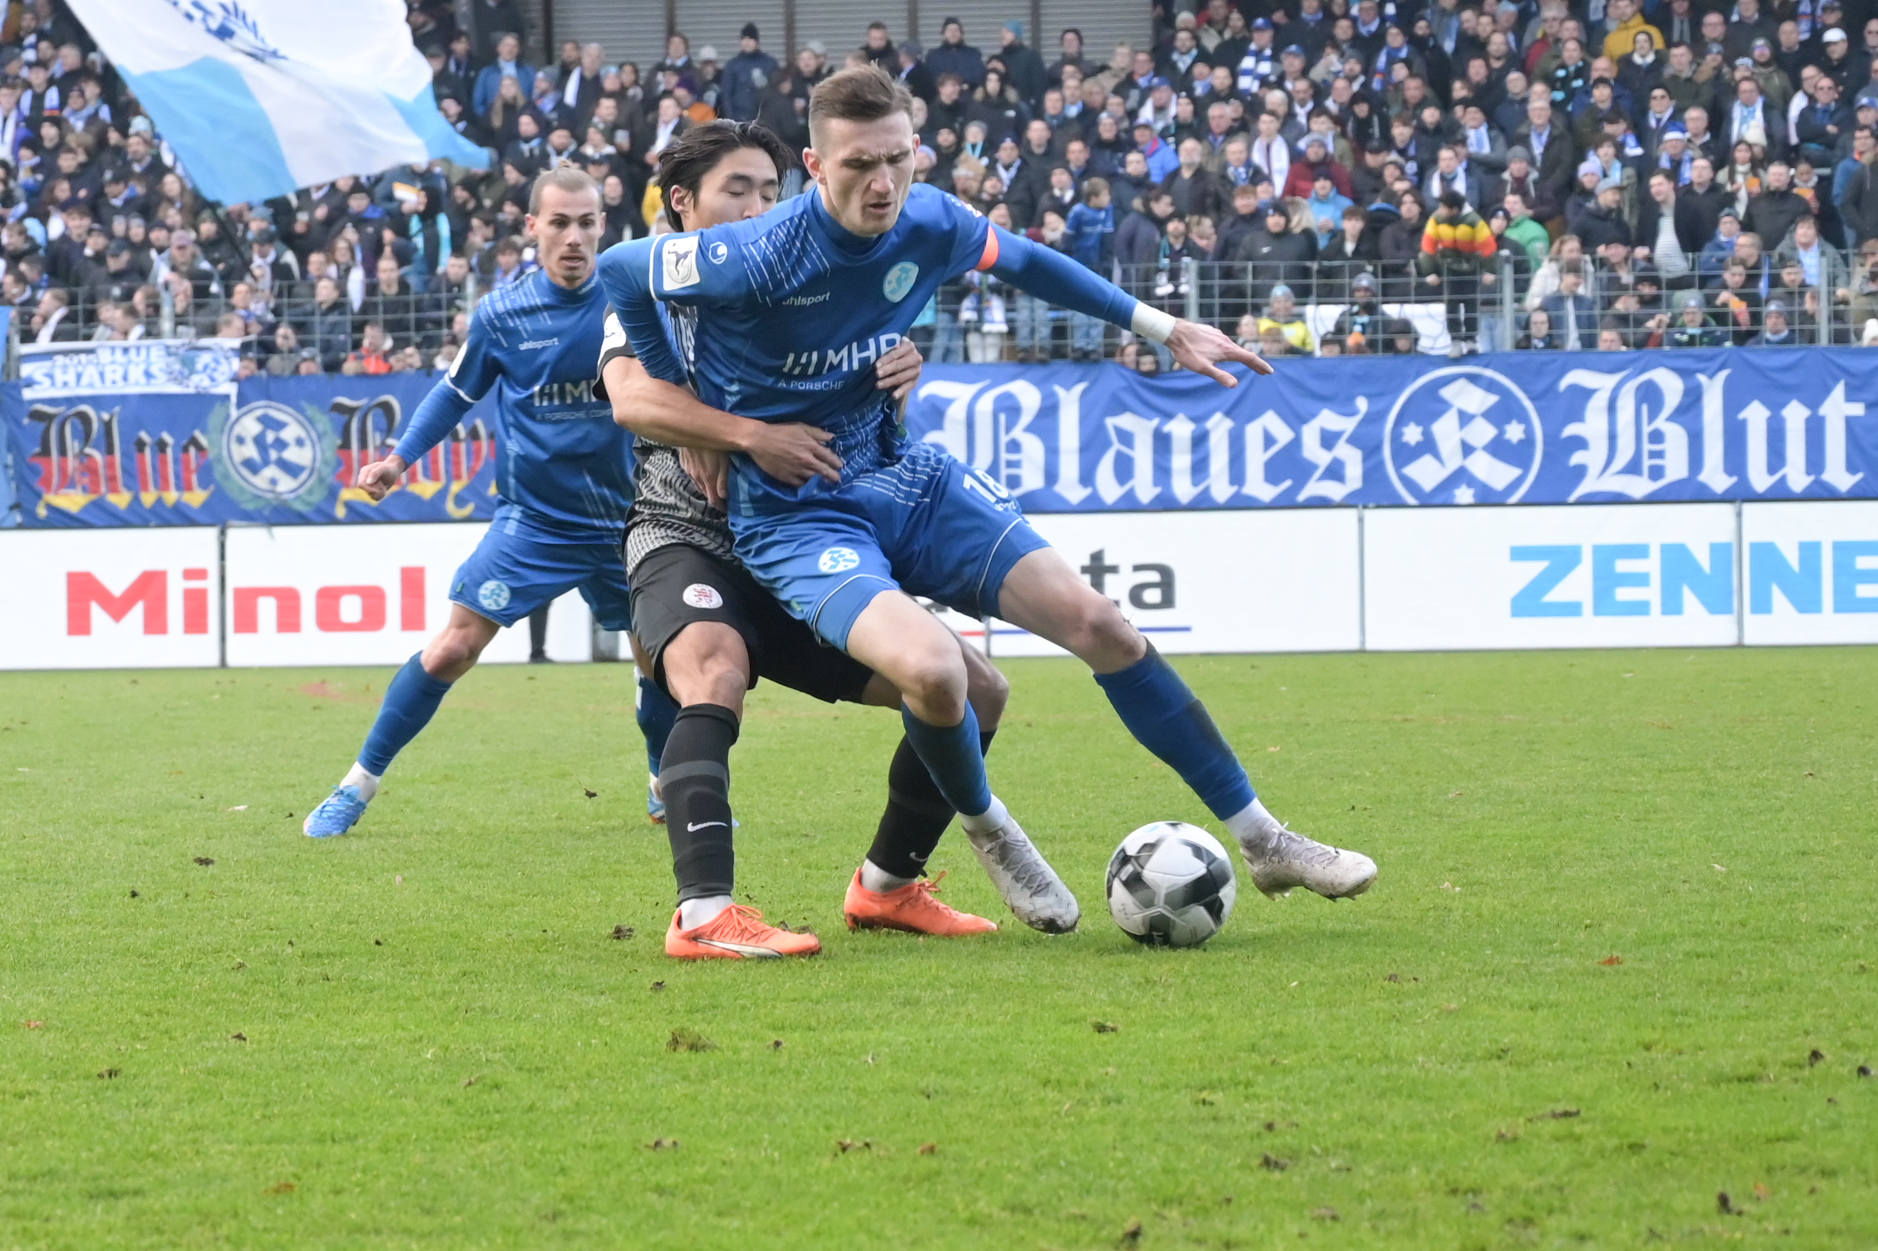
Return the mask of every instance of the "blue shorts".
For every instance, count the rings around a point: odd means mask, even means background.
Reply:
[[[603,630],[631,630],[630,591],[624,570],[620,541],[600,534],[574,535],[551,528],[513,505],[503,505],[476,550],[454,574],[449,599],[506,628],[570,590],[578,588]]]
[[[731,518],[737,556],[759,582],[828,643],[845,651],[852,624],[877,594],[897,588],[977,618],[996,615],[999,591],[1011,568],[1026,554],[1049,545],[1026,522],[1018,505],[1001,484],[929,443],[904,443],[893,451],[898,458],[848,477],[837,487],[818,480],[785,497],[779,491],[747,492]]]

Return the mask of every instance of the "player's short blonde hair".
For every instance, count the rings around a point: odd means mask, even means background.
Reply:
[[[820,122],[830,120],[872,122],[898,112],[911,114],[912,96],[904,84],[873,64],[846,68],[837,72],[816,86],[810,98],[808,120],[812,135]]]
[[[593,194],[597,204],[603,203],[601,188],[597,182],[583,170],[569,162],[539,174],[531,186],[528,203],[528,214],[534,215],[539,213],[543,189],[550,186],[573,193],[588,192]]]

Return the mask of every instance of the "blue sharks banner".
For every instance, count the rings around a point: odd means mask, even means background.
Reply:
[[[440,376],[427,373],[345,376],[257,377],[235,382],[235,358],[225,344],[132,343],[77,345],[24,357],[21,381],[0,391],[0,410],[6,418],[20,522],[29,527],[212,525],[233,521],[273,523],[486,520],[494,511],[495,436],[492,402],[480,405],[379,504],[351,485],[360,466],[387,454],[409,416]]]
[[[1491,354],[1454,361],[1424,356],[1283,360],[1272,378],[1244,374],[1234,390],[1184,372],[1147,378],[1115,365],[928,365],[908,408],[908,427],[1001,483],[1031,512],[1330,506],[1878,498],[1878,410],[1878,350],[1846,348]]]

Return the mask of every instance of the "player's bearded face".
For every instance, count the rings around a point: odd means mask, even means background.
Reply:
[[[827,120],[818,125],[814,146],[805,153],[805,163],[821,189],[824,206],[843,228],[862,236],[880,235],[894,227],[913,180],[916,144],[910,117],[901,112],[870,122]]]
[[[604,226],[597,194],[547,187],[543,191],[539,212],[528,217],[527,228],[537,241],[539,260],[554,281],[564,286],[575,287],[586,281],[594,270],[597,245]]]

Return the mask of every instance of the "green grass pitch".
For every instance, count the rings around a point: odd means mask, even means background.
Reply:
[[[309,841],[299,822],[357,751],[389,670],[0,674],[0,1247],[1426,1248],[1878,1245],[1878,1078],[1878,915],[1872,650],[1818,650],[1192,658],[1178,662],[1228,731],[1272,808],[1302,829],[1375,855],[1380,884],[1354,903],[1243,894],[1227,930],[1201,951],[1143,950],[1109,924],[1100,884],[1109,850],[1137,824],[1206,815],[1172,775],[1128,740],[1092,683],[1067,662],[1009,662],[1013,703],[992,757],[994,782],[1083,900],[1083,932],[1049,940],[1009,921],[955,829],[937,855],[946,899],[1006,922],[977,941],[846,934],[838,905],[877,816],[896,719],[759,690],[735,758],[741,889],[772,918],[815,927],[826,953],[808,962],[679,964],[661,955],[672,892],[667,843],[643,817],[643,761],[624,667],[488,668],[465,679],[351,837]]]

